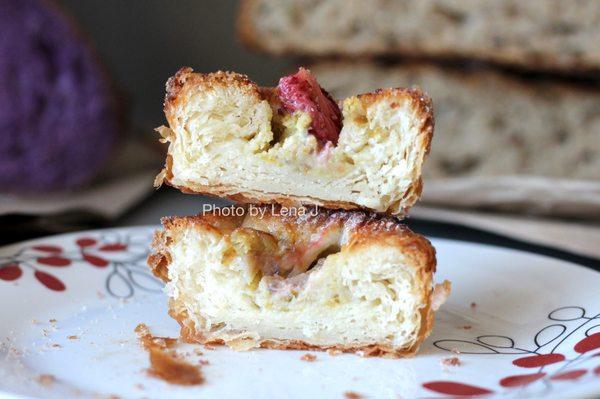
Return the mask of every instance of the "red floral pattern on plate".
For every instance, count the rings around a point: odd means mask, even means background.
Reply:
[[[94,236],[82,236],[74,238],[72,248],[64,246],[46,243],[36,244],[22,247],[12,255],[0,257],[0,280],[8,282],[14,282],[28,275],[23,271],[27,269],[32,271],[31,276],[42,285],[51,291],[58,292],[64,291],[68,288],[60,274],[60,269],[83,264],[108,271],[105,283],[105,288],[109,295],[122,298],[128,298],[134,295],[136,289],[154,292],[159,292],[162,284],[151,275],[145,263],[148,252],[148,246],[150,238],[148,234],[141,241],[132,239],[131,234],[126,234],[116,237],[107,237],[101,234]]]
[[[581,366],[600,356],[600,332],[596,332],[600,326],[600,313],[589,317],[584,307],[568,306],[553,310],[546,317],[554,323],[544,327],[536,333],[533,339],[534,347],[530,349],[517,346],[512,338],[499,335],[484,335],[476,337],[474,341],[450,339],[434,341],[434,346],[442,350],[455,352],[458,345],[466,348],[461,354],[472,354],[525,355],[512,360],[512,364],[518,368],[538,369],[534,372],[510,375],[498,378],[498,387],[484,387],[453,381],[432,381],[421,384],[426,390],[450,396],[510,395],[517,390],[526,390],[518,393],[525,398],[527,393],[546,394],[553,389],[553,383],[577,382],[591,374],[595,378],[600,377],[600,364],[589,370]],[[583,335],[571,348],[565,347],[569,338],[576,337],[575,333]],[[567,328],[567,322],[576,322],[575,327]],[[558,365],[557,369],[550,371],[545,370],[553,365]],[[530,388],[538,391],[526,391]]]

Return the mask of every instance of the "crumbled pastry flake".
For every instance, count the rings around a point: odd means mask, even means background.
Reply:
[[[309,362],[313,362],[316,361],[317,358],[314,354],[310,354],[309,353],[302,355],[300,358],[300,360]]]
[[[443,358],[441,361],[441,362],[443,366],[460,366],[461,364],[461,362],[459,358],[455,356],[451,357]]]
[[[41,385],[45,386],[49,386],[55,383],[56,382],[56,378],[54,375],[50,374],[42,374],[36,377],[36,381]]]
[[[173,384],[182,385],[197,385],[204,382],[204,377],[199,367],[184,360],[181,355],[171,348],[177,343],[177,339],[161,337],[154,337],[147,326],[143,324],[139,324],[135,329],[142,345],[149,352],[150,366],[148,370],[149,375],[156,377]]]
[[[350,399],[360,399],[364,398],[364,396],[358,393],[351,391],[345,391],[344,394],[345,398]]]

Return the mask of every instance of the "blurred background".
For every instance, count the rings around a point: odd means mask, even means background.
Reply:
[[[246,74],[259,85],[270,86],[302,64],[311,68],[325,89],[338,98],[383,87],[419,85],[433,98],[437,127],[427,168],[423,200],[407,222],[416,230],[432,235],[482,241],[534,250],[593,264],[600,255],[600,47],[600,2],[593,0],[573,2],[567,7],[558,0],[514,1],[400,0],[396,1],[284,0],[207,1],[31,0],[0,0],[0,144],[0,240],[4,243],[52,233],[99,227],[158,223],[160,216],[197,213],[207,198],[182,194],[167,186],[155,191],[151,185],[163,162],[164,152],[153,129],[165,123],[162,108],[165,80],[183,66],[191,66],[198,72],[230,70]]]
[[[218,70],[233,70],[246,74],[259,84],[267,86],[276,85],[281,75],[291,69],[294,61],[267,57],[249,51],[237,40],[234,25],[238,2],[234,0],[216,1],[185,0],[173,2],[162,0],[129,1],[109,0],[60,0],[59,4],[72,13],[87,32],[120,89],[130,101],[131,112],[129,116],[136,127],[150,135],[154,128],[165,123],[162,107],[166,79],[183,66],[192,66],[197,72],[212,72]]]

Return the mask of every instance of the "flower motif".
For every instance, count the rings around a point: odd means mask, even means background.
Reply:
[[[32,270],[34,279],[50,290],[56,292],[65,291],[68,287],[58,276],[45,269],[52,268],[58,269],[81,264],[85,264],[95,268],[108,270],[105,287],[109,294],[115,297],[126,298],[133,296],[136,289],[151,292],[159,292],[163,285],[151,275],[145,264],[150,236],[146,233],[144,237],[135,236],[131,234],[120,235],[108,234],[101,234],[96,236],[82,236],[74,239],[73,249],[69,249],[53,244],[38,244],[22,248],[13,255],[5,257],[0,257],[0,280],[7,281],[16,281],[24,277],[24,269]]]

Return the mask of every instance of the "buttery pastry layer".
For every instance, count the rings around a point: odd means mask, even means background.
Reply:
[[[258,347],[309,349],[337,349],[350,352],[362,351],[367,355],[401,356],[413,354],[432,328],[433,313],[449,293],[449,283],[445,282],[434,290],[432,279],[435,268],[435,251],[428,241],[391,218],[382,218],[358,211],[317,211],[313,208],[295,208],[305,210],[283,216],[280,207],[263,206],[255,208],[263,211],[241,216],[214,216],[176,217],[163,219],[163,229],[156,233],[149,264],[155,274],[167,283],[166,288],[170,301],[170,314],[181,324],[183,337],[189,341],[205,343],[223,343],[238,349]]]
[[[341,110],[306,69],[302,69],[296,74],[283,78],[277,88],[260,88],[245,76],[230,72],[206,74],[193,73],[190,68],[184,68],[168,81],[165,111],[169,126],[157,129],[169,145],[166,166],[157,179],[157,184],[165,182],[186,192],[210,194],[253,203],[279,203],[285,205],[309,204],[338,209],[366,208],[378,212],[403,216],[418,199],[422,190],[421,169],[429,148],[433,132],[431,101],[418,89],[387,89],[347,98],[341,102]]]

